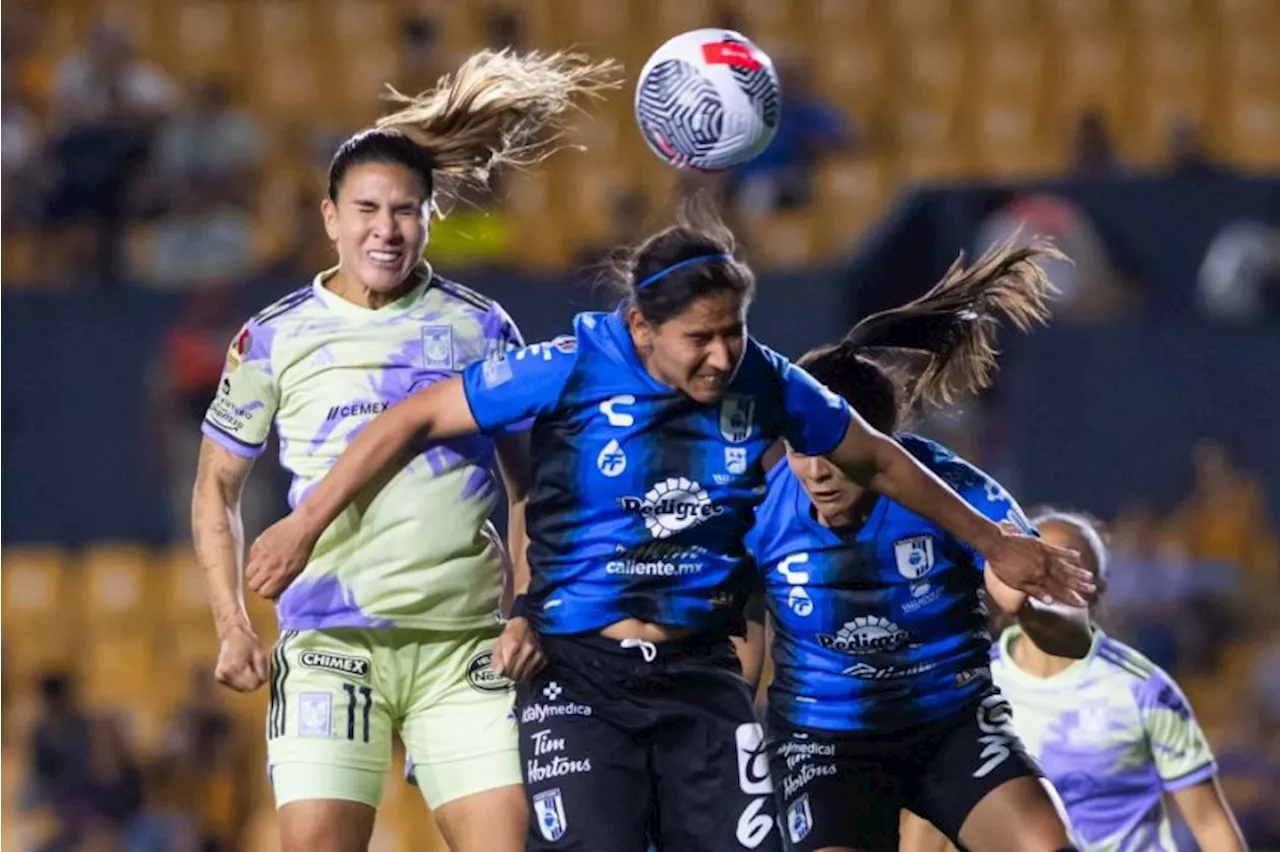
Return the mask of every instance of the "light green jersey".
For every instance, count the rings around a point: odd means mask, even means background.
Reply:
[[[519,331],[499,304],[422,268],[419,285],[397,301],[374,311],[352,304],[322,286],[335,270],[320,273],[312,284],[281,299],[248,322],[233,341],[218,393],[206,416],[203,433],[235,454],[253,458],[264,450],[274,423],[283,467],[294,477],[288,499],[293,507],[322,478],[360,429],[379,413],[417,390],[454,375],[470,364],[522,345]],[[401,470],[367,487],[322,535],[307,567],[277,601],[283,631],[341,627],[398,627],[428,629],[467,629],[494,623],[501,589],[502,549],[491,519],[499,494],[492,470],[494,447],[490,438],[478,436],[428,445]]]

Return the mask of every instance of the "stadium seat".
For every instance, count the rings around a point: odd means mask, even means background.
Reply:
[[[837,34],[849,36],[857,34],[872,34],[884,38],[886,24],[881,15],[887,5],[874,0],[810,0],[809,4],[814,37]]]
[[[815,208],[818,246],[826,253],[836,253],[850,250],[858,237],[885,208],[890,194],[890,173],[883,163],[871,158],[844,158],[822,163],[815,178],[816,203]]]
[[[895,114],[897,147],[901,153],[928,153],[954,150],[961,145],[960,110],[958,105],[920,99],[900,102]]]
[[[948,36],[902,41],[902,77],[904,90],[935,100],[957,103],[963,98],[966,79],[967,45],[964,40]]]
[[[80,592],[83,596],[83,613],[87,624],[100,624],[149,625],[160,616],[161,609],[158,605],[151,566],[151,553],[145,546],[126,543],[105,543],[88,546],[78,561],[81,574]]]
[[[1049,10],[1054,29],[1059,30],[1098,32],[1112,29],[1115,24],[1115,10],[1113,0],[1049,0]]]
[[[1241,35],[1268,29],[1272,31],[1280,24],[1280,6],[1273,0],[1215,0],[1213,6],[1217,9],[1219,17],[1225,28]]]
[[[237,61],[240,38],[235,11],[240,4],[230,0],[188,0],[182,3],[160,4],[161,15],[169,16],[169,38],[157,40],[157,53],[166,68],[190,79],[201,77],[211,73],[227,73],[240,83],[249,77],[245,62]]]
[[[1022,93],[1027,100],[1038,102],[1044,90],[1047,67],[1045,46],[1036,38],[1025,36],[1010,37],[1001,35],[985,41],[973,50],[973,94],[979,98],[996,94]]]
[[[1179,30],[1188,31],[1195,29],[1202,23],[1197,5],[1195,0],[1132,0],[1129,6],[1134,24],[1139,31]]]
[[[564,209],[574,223],[572,231],[579,243],[575,248],[582,248],[611,239],[614,227],[612,211],[615,200],[626,188],[626,175],[621,170],[603,165],[583,165],[569,172],[561,171],[558,176],[566,179],[560,195],[564,200]]]
[[[848,35],[824,31],[818,35],[818,52],[826,59],[813,69],[817,87],[824,96],[852,112],[861,120],[886,98],[886,91],[893,76],[889,68],[889,47],[887,41],[875,33],[856,33]]]
[[[811,215],[807,210],[802,212],[773,214],[748,223],[745,229],[747,237],[747,255],[753,264],[761,269],[793,267],[808,261],[815,255],[817,246],[816,234]]]
[[[1132,66],[1135,74],[1144,84],[1152,87],[1183,88],[1190,86],[1207,88],[1210,82],[1211,70],[1208,41],[1202,36],[1191,32],[1155,33],[1141,38],[1134,46]]]
[[[1018,176],[1039,171],[1042,163],[1047,167],[1045,160],[1046,147],[1039,105],[1030,103],[1022,98],[993,98],[979,100],[974,106],[974,139],[975,163],[981,172],[1001,177]]]
[[[1226,151],[1234,161],[1249,167],[1270,170],[1280,169],[1280,96],[1274,92],[1267,94],[1236,93],[1230,97],[1226,115]]]
[[[715,5],[709,0],[654,0],[649,4],[649,12],[640,19],[649,25],[650,43],[654,46],[682,32],[710,26],[715,22]]]
[[[900,34],[911,36],[927,33],[943,34],[951,30],[957,19],[956,0],[898,0],[887,5],[891,27]]]
[[[30,547],[14,546],[5,548],[0,556],[0,575],[3,581],[3,621],[7,635],[10,627],[40,625],[46,628],[66,618],[67,604],[73,581],[67,576],[68,556],[61,548],[34,546]]]
[[[1060,43],[1060,66],[1051,75],[1054,85],[1048,104],[1058,112],[1054,117],[1057,132],[1070,133],[1080,113],[1089,108],[1102,109],[1114,129],[1123,125],[1128,107],[1129,78],[1127,72],[1127,45],[1118,34],[1089,34],[1078,37],[1071,37]]]
[[[1031,32],[1036,24],[1036,7],[1032,0],[972,0],[971,15],[974,28],[979,36],[1019,34],[1025,36]]]
[[[1227,88],[1230,93],[1248,92],[1252,93],[1273,92],[1280,89],[1280,51],[1277,47],[1277,34],[1265,31],[1260,32],[1240,33],[1230,38],[1230,49],[1223,51]]]
[[[151,571],[152,577],[151,584],[158,590],[163,622],[167,625],[177,627],[198,623],[204,624],[210,617],[208,598],[203,572],[198,563],[194,552],[190,547],[176,546],[157,555],[152,561]]]
[[[155,651],[156,631],[144,627],[129,630],[116,626],[105,626],[91,631],[86,635],[80,657],[80,674],[85,703],[124,707],[146,706],[163,702],[167,689],[155,677]]]

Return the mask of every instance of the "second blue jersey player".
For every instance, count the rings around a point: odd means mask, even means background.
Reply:
[[[529,849],[643,852],[651,834],[663,848],[695,851],[781,848],[762,729],[730,643],[755,577],[743,543],[765,489],[764,454],[779,438],[813,456],[825,456],[859,482],[886,493],[984,551],[993,570],[1036,594],[1087,592],[1093,585],[1074,554],[1000,527],[974,510],[895,442],[878,433],[809,375],[747,336],[746,314],[755,284],[750,268],[734,257],[732,237],[708,212],[694,210],[683,223],[650,237],[618,269],[627,296],[615,312],[579,315],[573,334],[470,367],[458,379],[433,386],[376,418],[292,514],[255,544],[249,574],[293,572],[331,518],[414,441],[501,430],[531,420],[533,468],[526,515],[532,583],[494,652],[494,666],[520,681],[516,701],[525,785],[531,811]],[[546,666],[535,672],[528,648],[539,641]]]
[[[988,663],[991,646],[982,598],[984,557],[980,552],[911,508],[864,487],[826,460],[789,443],[787,461],[769,472],[769,492],[747,543],[758,561],[776,634],[772,649],[775,674],[769,690],[770,758],[788,848],[799,850],[898,850],[899,813],[905,808],[923,816],[964,847],[985,850],[1057,850],[1070,847],[1066,831],[1039,782],[1038,771],[1009,727],[1009,706],[993,685]],[[955,267],[938,286],[915,303],[863,320],[841,344],[813,351],[799,363],[859,410],[875,428],[892,434],[917,401],[938,402],[985,385],[995,358],[991,335],[1002,317],[1022,326],[1047,317],[1039,250],[1003,246],[968,268]],[[899,445],[993,523],[1031,531],[1019,507],[995,480],[936,443],[908,434],[898,434]]]

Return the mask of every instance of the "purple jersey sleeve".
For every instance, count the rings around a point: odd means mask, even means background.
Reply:
[[[231,343],[217,393],[206,414],[202,427],[202,434],[234,454],[250,458],[260,455],[265,448],[278,404],[279,397],[271,362],[272,328],[260,326],[251,321],[244,326]]]
[[[1201,783],[1213,777],[1217,770],[1211,749],[1183,692],[1165,672],[1158,670],[1136,688],[1135,696],[1154,764],[1164,789],[1171,792]]]
[[[813,456],[826,455],[836,448],[847,433],[852,417],[851,409],[845,401],[831,392],[804,370],[776,353],[769,352],[782,383],[782,394],[784,413],[783,436],[795,452]]]
[[[565,336],[548,342],[522,347],[499,357],[472,364],[463,371],[464,388],[472,414],[482,432],[491,433],[510,431],[512,426],[527,425],[529,421],[554,409],[575,366],[577,355],[576,339]]]

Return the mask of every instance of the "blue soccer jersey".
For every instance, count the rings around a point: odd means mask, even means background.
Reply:
[[[575,335],[527,347],[466,369],[463,380],[472,414],[483,431],[490,433],[532,419],[533,480],[526,514],[532,582],[529,592],[529,617],[540,633],[584,634],[629,617],[660,624],[704,630],[727,629],[736,622],[754,581],[743,541],[766,489],[762,455],[779,437],[815,456],[833,451],[846,432],[852,415],[846,404],[784,358],[748,338],[742,362],[721,401],[706,405],[656,381],[639,361],[621,310],[613,313],[586,313],[575,318]]]
[[[860,529],[847,533],[821,525],[806,491],[784,462],[769,473],[769,490],[747,542],[760,567],[775,631],[773,654],[775,673],[769,694],[770,714],[792,727],[822,731],[871,733],[900,730],[944,718],[990,687],[989,659],[990,645],[982,599],[982,555],[931,522],[882,496]],[[1031,529],[1020,508],[996,481],[939,445],[912,435],[900,435],[900,443],[986,517]]]

